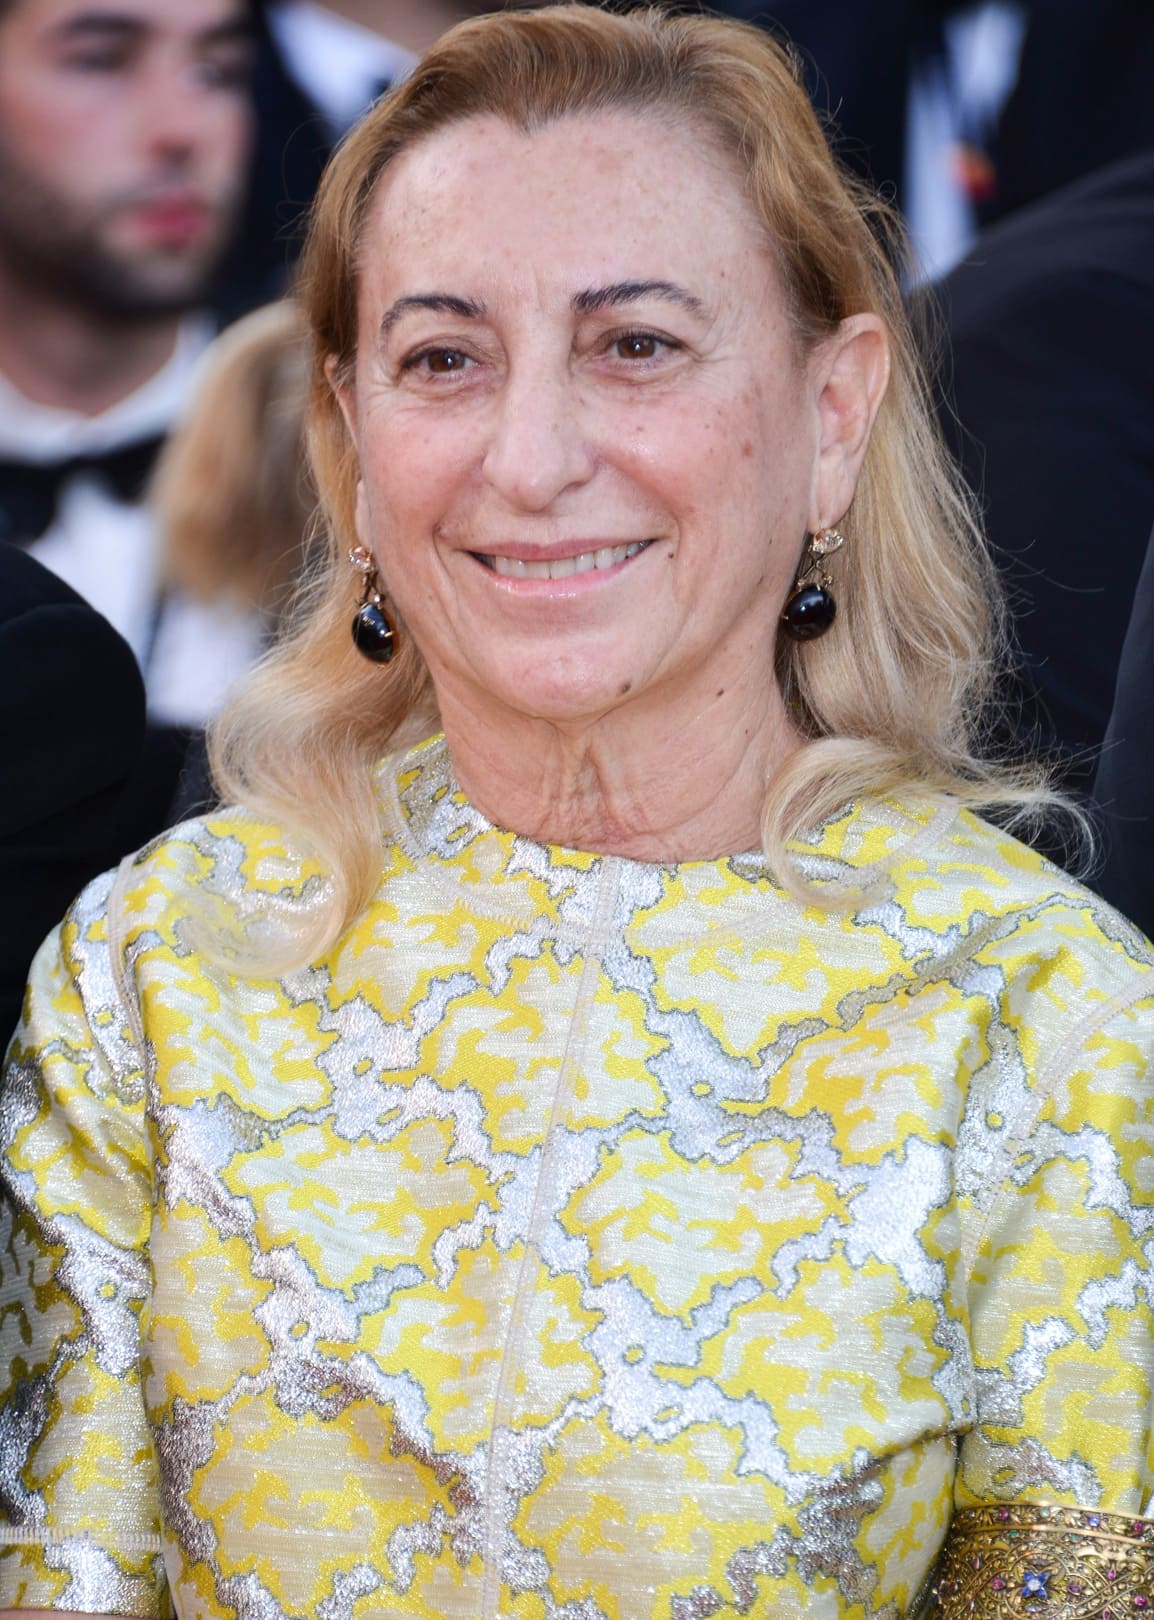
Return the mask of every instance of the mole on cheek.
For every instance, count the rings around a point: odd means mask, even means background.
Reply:
[[[752,457],[753,453],[753,446],[751,441],[747,440],[742,443],[741,452],[743,458],[748,459]]]
[[[632,681],[626,681],[621,685],[619,695],[625,696],[632,690]]]

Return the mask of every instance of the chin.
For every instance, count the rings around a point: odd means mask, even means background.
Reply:
[[[534,681],[518,687],[506,698],[511,706],[531,718],[557,723],[591,723],[634,700],[636,688],[633,679],[623,673],[618,679],[606,679],[603,671],[584,681]]]

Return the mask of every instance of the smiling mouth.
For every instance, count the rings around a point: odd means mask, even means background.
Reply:
[[[558,580],[589,572],[609,570],[630,559],[652,544],[652,540],[642,540],[616,546],[599,548],[574,555],[547,560],[526,560],[507,556],[473,553],[482,564],[500,576],[521,579],[541,579]]]

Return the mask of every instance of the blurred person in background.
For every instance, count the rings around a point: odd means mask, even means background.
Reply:
[[[1088,792],[1115,699],[1119,663],[1154,513],[1154,146],[1072,184],[985,230],[969,256],[936,288],[950,344],[942,427],[971,487],[980,496],[997,562],[1010,589],[1021,665],[1006,726],[1018,746],[1038,746],[1058,762],[1067,789]],[[1049,852],[1062,858],[1060,839]]]
[[[464,17],[499,8],[469,0],[261,0],[253,90],[258,119],[252,177],[242,227],[228,260],[222,301],[227,314],[239,313],[284,294],[303,241],[305,215],[333,147],[384,89],[405,77],[421,54],[442,32]]]
[[[989,151],[999,115],[1015,82],[1027,11],[1021,0],[874,0],[867,6],[853,0],[722,0],[710,7],[787,36],[805,63],[807,87],[832,131],[839,156],[867,180],[893,197],[905,214],[920,277],[942,274],[958,261],[976,233],[982,205],[994,180]]]
[[[168,587],[207,607],[244,615],[255,646],[264,648],[281,622],[305,560],[308,525],[315,503],[306,463],[304,427],[309,381],[307,326],[295,302],[285,299],[249,313],[222,332],[208,351],[189,410],[162,450],[149,494],[164,543],[164,576]],[[172,813],[177,817],[212,800],[201,733],[191,743]]]
[[[1154,826],[1154,753],[1150,738],[1151,694],[1154,690],[1154,538],[1152,534],[1133,598],[1133,607],[1119,661],[1114,701],[1094,782],[1094,800],[1103,828],[1104,855],[1094,886],[1114,904],[1125,905],[1128,913],[1154,934],[1154,862],[1150,859]]]
[[[983,222],[991,223],[1154,144],[1154,9],[1148,0],[1014,0],[1027,22],[1016,80],[991,143],[993,165],[989,194],[982,211]]]
[[[120,852],[116,843],[121,805],[136,766],[144,733],[144,695],[140,674],[130,648],[111,626],[55,575],[15,547],[0,545],[0,856],[3,927],[0,931],[0,1049],[17,1024],[25,980],[34,953],[64,905]]]
[[[156,449],[185,405],[198,361],[216,326],[205,304],[243,194],[251,137],[248,74],[252,18],[245,0],[0,0],[0,538],[26,548],[104,614],[128,641],[145,675],[153,734],[125,844],[137,842],[165,821],[183,746],[183,727],[198,726],[254,651],[245,621],[166,594],[155,527],[140,499]]]

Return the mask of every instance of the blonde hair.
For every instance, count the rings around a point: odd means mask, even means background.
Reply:
[[[305,463],[305,421],[309,390],[310,333],[303,313],[293,300],[283,299],[255,310],[225,330],[212,344],[189,411],[162,450],[150,495],[165,538],[165,578],[202,601],[231,596],[275,619],[286,606],[290,589],[300,570],[315,501]]]
[[[527,132],[566,116],[614,110],[687,119],[728,153],[774,249],[799,342],[807,350],[854,313],[875,312],[888,331],[893,369],[844,527],[850,539],[837,558],[838,621],[821,642],[780,641],[777,675],[803,745],[769,787],[762,826],[766,851],[781,881],[808,900],[814,898],[787,855],[787,842],[854,797],[909,787],[972,805],[1036,806],[1048,798],[1036,774],[983,760],[980,729],[1001,644],[999,593],[968,497],[939,440],[892,253],[901,235],[888,209],[837,165],[787,51],[761,30],[730,21],[667,13],[655,6],[619,15],[576,3],[470,20],[441,37],[409,77],[351,133],[330,164],[316,202],[300,291],[314,333],[310,449],[330,544],[301,621],[222,717],[213,736],[213,761],[222,793],[292,828],[332,871],[331,907],[310,942],[313,949],[330,944],[369,900],[379,874],[379,817],[374,798],[372,765],[410,726],[434,719],[428,675],[410,636],[388,668],[367,665],[350,644],[349,621],[356,600],[345,554],[354,541],[356,455],[324,369],[330,358],[339,378],[349,378],[356,361],[358,254],[368,209],[381,175],[400,152],[449,125],[487,113]]]

